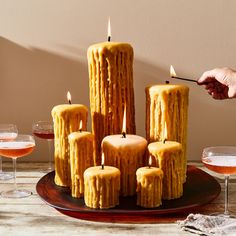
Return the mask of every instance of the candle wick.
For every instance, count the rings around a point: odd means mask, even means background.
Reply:
[[[122,132],[122,138],[126,138],[126,133],[124,132]]]
[[[163,141],[164,145],[167,140],[165,138]]]
[[[111,36],[108,36],[108,42],[112,41],[111,40]]]
[[[69,100],[69,104],[71,105],[71,100]]]
[[[104,170],[104,164],[102,164],[101,167],[102,170]]]
[[[167,84],[171,83],[167,80],[164,82]]]
[[[82,132],[82,129],[79,129],[79,132]]]

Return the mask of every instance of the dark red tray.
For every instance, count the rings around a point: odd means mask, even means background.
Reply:
[[[136,223],[146,223],[165,222],[165,218],[172,222],[178,216],[183,218],[186,214],[198,207],[208,203],[215,199],[219,194],[221,190],[220,184],[215,179],[215,178],[203,171],[193,166],[188,166],[187,173],[187,180],[184,186],[184,193],[181,198],[173,200],[164,200],[161,207],[149,209],[136,206],[136,196],[132,197],[120,197],[120,205],[114,208],[103,210],[89,208],[85,206],[83,197],[79,199],[71,197],[69,188],[61,187],[55,185],[54,180],[55,171],[51,172],[42,177],[38,182],[36,186],[36,189],[40,197],[48,204],[64,214],[77,218],[96,221],[109,222]]]

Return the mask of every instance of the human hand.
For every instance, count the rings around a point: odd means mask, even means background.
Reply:
[[[236,97],[236,72],[229,68],[217,68],[212,70],[204,72],[200,78],[199,77],[198,84],[200,85],[204,85],[209,94],[215,99],[223,99],[232,98]]]

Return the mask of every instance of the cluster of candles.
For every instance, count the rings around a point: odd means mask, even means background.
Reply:
[[[55,183],[60,186],[70,187],[72,196],[78,198],[84,196],[85,204],[92,208],[110,208],[119,204],[119,196],[134,196],[137,192],[137,205],[145,207],[158,207],[161,203],[161,199],[172,199],[180,197],[183,192],[183,186],[186,176],[186,128],[187,122],[188,88],[184,86],[166,84],[146,87],[147,109],[146,127],[147,135],[146,139],[135,134],[133,75],[132,67],[133,59],[133,49],[128,43],[122,43],[110,42],[110,35],[108,42],[92,45],[88,50],[90,98],[90,106],[92,121],[92,133],[86,131],[88,112],[87,106],[79,104],[72,104],[70,94],[68,94],[69,104],[55,106],[52,111],[52,115],[54,123],[55,145]]]

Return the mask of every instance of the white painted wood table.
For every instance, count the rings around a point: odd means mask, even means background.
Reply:
[[[176,223],[140,224],[130,224],[102,223],[94,222],[72,218],[64,215],[60,213],[53,208],[45,204],[39,197],[36,192],[35,186],[38,181],[45,174],[40,171],[45,168],[46,164],[44,163],[20,163],[17,165],[18,177],[17,181],[19,187],[22,187],[33,192],[33,195],[27,198],[17,199],[12,199],[0,198],[0,235],[8,236],[9,235],[51,235],[94,235],[150,235],[193,235],[189,233],[181,231]],[[223,211],[224,205],[224,195],[222,192],[219,197],[211,203],[198,209],[200,213],[206,214],[217,211]],[[230,182],[230,209],[236,214],[236,200],[235,177]],[[12,180],[0,182],[0,191],[1,191],[11,188]],[[11,170],[11,163],[4,163],[3,170]],[[222,183],[222,176],[218,176],[218,180]],[[193,163],[202,168],[201,164]]]

